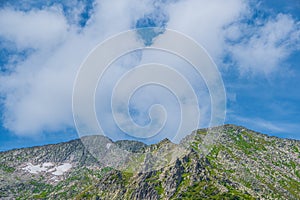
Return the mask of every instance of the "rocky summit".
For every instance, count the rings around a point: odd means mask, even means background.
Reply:
[[[267,136],[235,125],[226,125],[218,127],[198,130],[187,136],[178,144],[173,144],[167,139],[153,145],[148,145],[134,141],[120,141],[114,142],[103,136],[90,136],[68,142],[58,144],[12,150],[0,153],[0,199],[136,199],[245,199],[300,199],[300,141]]]

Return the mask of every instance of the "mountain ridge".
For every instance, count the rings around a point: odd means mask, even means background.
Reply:
[[[39,145],[30,146],[26,147],[14,148],[6,150],[1,150],[0,153],[3,153],[16,150],[32,148],[48,146],[60,144],[69,143],[71,142],[80,140],[85,137],[90,137],[88,136],[84,136],[82,137],[73,139],[65,141],[54,143],[45,144]],[[254,133],[260,134],[272,138],[285,140],[300,141],[300,139],[288,138],[280,137],[272,135],[268,135],[267,133],[264,133],[257,131],[246,128],[248,127],[232,124],[224,124],[224,125],[213,127],[210,128],[215,128],[225,126],[234,126],[238,128],[241,128],[250,130]],[[133,141],[142,143],[148,146],[152,144],[146,144],[140,141],[132,140],[119,140],[113,141],[111,140],[111,141],[115,143],[119,141]],[[202,129],[197,129],[197,131],[206,130],[210,129],[208,128],[200,128]],[[168,138],[165,138],[161,140],[158,142],[153,144],[157,144],[166,139],[170,141]],[[110,139],[110,138],[104,135],[99,135],[102,136],[103,136],[110,140]],[[89,135],[92,136],[100,136],[98,135]],[[184,139],[183,137],[182,141]]]
[[[112,162],[108,159],[96,159],[94,155],[88,151],[86,146],[92,143],[86,138],[86,143],[79,139],[72,140],[68,142],[28,148],[17,149],[4,152],[0,152],[0,199],[49,199],[53,198],[90,199],[199,199],[207,198],[240,199],[299,199],[300,177],[300,140],[284,139],[259,133],[242,127],[228,124],[223,126],[197,130],[186,137],[178,144],[174,144],[166,139],[156,144],[148,145],[138,142],[119,141],[113,142],[109,140],[105,141],[103,149],[92,149],[104,158],[120,154],[121,159],[125,154],[127,159],[123,159]]]

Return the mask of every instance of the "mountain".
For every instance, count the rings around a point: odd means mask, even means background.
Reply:
[[[0,199],[154,199],[300,199],[300,141],[267,136],[235,125],[225,125],[219,127],[198,130],[189,135],[178,144],[173,144],[167,138],[157,144],[149,145],[134,141],[120,141],[114,142],[103,136],[90,136],[64,143],[28,148],[18,149],[0,153]]]

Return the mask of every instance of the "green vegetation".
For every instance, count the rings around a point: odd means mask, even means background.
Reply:
[[[164,192],[164,190],[161,184],[161,182],[159,182],[159,184],[155,186],[155,190],[157,191],[159,195],[162,195]]]
[[[36,195],[33,196],[34,199],[43,199],[47,197],[47,192],[45,191],[41,192],[40,194]]]
[[[255,199],[248,194],[245,194],[231,187],[229,187],[227,192],[220,192],[218,188],[212,183],[210,183],[203,181],[204,182],[199,182],[193,185],[188,187],[186,191],[181,195],[181,199],[230,199],[241,199],[250,200]]]
[[[15,170],[15,168],[13,167],[8,166],[2,163],[0,163],[0,169],[4,171],[5,172],[9,173],[13,173]]]
[[[296,170],[298,171],[295,171],[296,176],[300,179],[300,170]]]
[[[133,174],[133,173],[125,171],[126,172],[122,172],[122,177],[125,185],[129,184],[129,180],[132,178]]]
[[[294,152],[296,153],[300,153],[298,148],[295,146],[292,147]]]

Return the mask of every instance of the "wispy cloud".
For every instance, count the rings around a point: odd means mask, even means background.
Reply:
[[[274,135],[275,132],[276,134],[277,135],[287,137],[295,138],[296,137],[293,133],[297,132],[299,130],[300,126],[299,124],[293,123],[287,123],[279,121],[269,121],[261,118],[253,117],[253,118],[231,115],[231,119],[242,125],[243,125],[247,127],[251,127],[257,131],[262,131],[266,133]],[[299,135],[297,138],[300,139]]]

